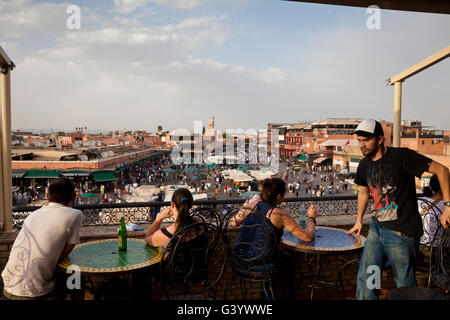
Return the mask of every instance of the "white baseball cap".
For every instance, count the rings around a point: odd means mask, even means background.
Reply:
[[[375,136],[384,136],[384,132],[382,127],[380,123],[378,121],[371,119],[367,119],[362,121],[361,121],[354,132],[354,134],[355,134],[366,137]]]

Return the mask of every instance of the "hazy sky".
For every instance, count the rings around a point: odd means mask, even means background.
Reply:
[[[78,126],[86,126],[90,130],[155,130],[159,124],[165,129],[185,128],[192,131],[195,119],[206,122],[213,116],[219,129],[266,128],[268,122],[291,122],[326,119],[331,117],[374,118],[393,121],[393,88],[384,81],[450,44],[450,15],[382,10],[380,16],[381,30],[368,30],[367,21],[372,15],[366,9],[273,0],[140,0],[64,1],[0,0],[0,44],[17,66],[12,73],[12,127],[73,130]],[[403,82],[402,119],[422,120],[425,125],[450,129],[450,58]],[[72,4],[80,7],[80,29],[68,29],[66,20],[75,21],[67,9]]]

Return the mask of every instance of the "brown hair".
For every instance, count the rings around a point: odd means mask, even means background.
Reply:
[[[171,201],[174,203],[176,208],[178,212],[178,216],[176,221],[177,225],[176,231],[180,230],[186,226],[193,223],[193,219],[190,215],[190,210],[193,204],[193,197],[191,193],[188,189],[184,188],[179,188],[173,193]]]
[[[260,197],[263,201],[272,205],[275,205],[276,200],[279,194],[280,195],[284,195],[286,191],[286,183],[283,179],[279,178],[267,178],[260,183],[260,191],[261,189]]]
[[[431,178],[428,186],[424,187],[423,192],[424,196],[429,197],[430,197],[435,193],[440,191],[441,190],[440,185],[438,178],[436,174],[433,174]]]
[[[75,195],[75,189],[74,185],[72,181],[66,178],[60,178],[55,181],[51,183],[48,189],[48,198],[49,202],[54,202],[66,205],[68,205]]]

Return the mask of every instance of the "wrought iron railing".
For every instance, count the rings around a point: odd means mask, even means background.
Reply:
[[[161,207],[169,206],[171,202],[140,202],[138,203],[124,203],[102,204],[74,205],[73,208],[81,210],[84,215],[83,225],[114,225],[119,224],[122,215],[125,219],[126,223],[151,223]],[[281,207],[295,218],[299,216],[300,211],[307,211],[310,204],[314,204],[317,210],[319,216],[327,216],[350,215],[357,214],[357,196],[330,196],[328,197],[312,197],[286,198]],[[201,207],[211,208],[223,216],[230,210],[236,210],[241,207],[246,199],[226,199],[224,200],[202,200],[194,201],[194,208]],[[13,208],[13,228],[20,228],[25,218],[32,212],[40,208],[40,206],[22,206]]]

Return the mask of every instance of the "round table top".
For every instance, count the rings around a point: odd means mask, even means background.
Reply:
[[[143,268],[160,262],[162,254],[162,249],[158,247],[152,247],[147,245],[144,239],[127,238],[127,251],[118,251],[118,239],[111,239],[92,241],[83,243],[76,245],[70,254],[62,261],[57,265],[61,268],[66,269],[72,266],[78,266],[80,273],[108,273],[128,271]]]
[[[358,236],[354,234],[348,235],[346,233],[347,231],[342,229],[322,226],[316,226],[314,241],[308,242],[301,240],[285,229],[283,234],[282,241],[283,244],[297,251],[315,253],[326,253],[348,251],[363,248],[366,238],[363,236]]]

